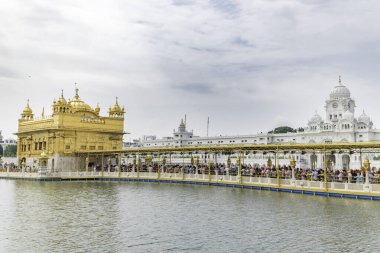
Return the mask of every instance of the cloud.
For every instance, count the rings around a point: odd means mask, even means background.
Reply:
[[[379,93],[380,67],[380,32],[378,18],[380,2],[371,0],[364,5],[355,0],[340,1],[244,0],[171,0],[157,1],[119,0],[106,1],[96,0],[68,0],[57,2],[34,0],[27,1],[0,1],[0,86],[2,90],[0,97],[3,103],[10,106],[0,108],[0,114],[10,122],[1,126],[5,136],[16,131],[18,118],[27,98],[31,98],[31,104],[36,113],[42,112],[42,107],[48,108],[63,88],[68,97],[73,95],[74,83],[78,83],[82,99],[92,105],[101,104],[103,113],[113,103],[116,95],[127,109],[125,127],[127,132],[133,132],[126,139],[138,137],[145,134],[167,135],[178,125],[178,121],[186,112],[195,133],[203,131],[205,119],[211,115],[215,134],[253,133],[272,129],[278,121],[287,122],[294,127],[304,126],[315,110],[323,110],[324,100],[336,83],[338,75],[342,75],[360,109],[365,108],[376,124],[380,119],[374,94]]]
[[[243,38],[239,36],[233,39],[233,43],[234,43],[238,45],[251,48],[255,47],[253,43],[250,42],[250,41]]]
[[[241,11],[238,2],[233,0],[209,0],[210,4],[216,9],[224,14],[226,18],[237,18],[240,14]]]
[[[187,92],[205,95],[209,94],[213,94],[216,92],[213,88],[213,86],[209,84],[195,83],[183,83],[185,84],[173,85],[173,88],[181,90]]]
[[[182,6],[190,5],[194,4],[194,1],[192,0],[173,0],[173,5]]]

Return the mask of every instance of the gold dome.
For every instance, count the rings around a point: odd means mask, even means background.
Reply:
[[[63,94],[63,89],[61,92],[61,96],[58,100],[58,101],[55,102],[56,104],[65,105],[67,104],[67,102],[64,97]]]
[[[110,108],[112,107],[109,108],[108,112],[110,116],[117,116],[122,117],[125,112],[124,107],[122,108],[119,106],[118,101],[118,97],[116,97],[116,101],[114,107]]]
[[[80,99],[78,93],[78,88],[76,88],[76,94],[73,100],[69,101],[69,105],[71,106],[73,112],[84,111],[94,112],[93,111],[93,109],[87,104]]]
[[[186,126],[182,118],[181,120],[181,124],[180,122],[179,128],[186,128]]]
[[[97,115],[101,114],[100,113],[100,110],[99,103],[98,103],[96,108],[94,110]]]
[[[24,109],[23,112],[24,115],[32,115],[33,114],[32,110],[29,105],[29,98],[27,101],[27,104]]]
[[[29,99],[28,98],[27,103],[26,107],[23,110],[22,115],[21,113],[21,118],[27,120],[33,119],[33,112],[29,105]]]

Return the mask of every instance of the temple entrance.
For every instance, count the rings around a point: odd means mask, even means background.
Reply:
[[[327,162],[327,166],[329,169],[333,169],[335,167],[336,163],[336,159],[335,155],[331,154],[332,155],[326,155]]]
[[[310,167],[313,169],[317,168],[317,156],[316,154],[312,154],[310,157]]]
[[[349,169],[350,165],[350,156],[348,155],[343,155],[342,158],[342,168],[345,169]]]

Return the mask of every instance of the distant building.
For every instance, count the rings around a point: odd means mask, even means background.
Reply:
[[[141,147],[199,146],[261,144],[307,143],[326,143],[349,142],[369,142],[380,141],[380,130],[374,128],[371,118],[363,111],[359,117],[355,117],[355,111],[356,103],[351,97],[349,89],[343,85],[340,77],[338,84],[331,92],[325,102],[325,120],[317,112],[311,117],[303,131],[298,131],[294,133],[275,134],[271,133],[262,133],[250,135],[219,136],[211,137],[204,137],[196,136],[191,132],[187,130],[185,122],[182,119],[177,131],[175,129],[172,136],[159,139],[154,136],[142,138],[141,143]],[[338,167],[345,168],[352,166],[359,167],[363,158],[356,154],[331,154],[328,158],[332,164]],[[322,154],[310,154],[305,163],[309,167],[323,167],[323,158]]]
[[[7,147],[8,146],[17,146],[17,140],[16,140],[12,138],[3,139],[2,132],[1,130],[0,133],[0,145],[2,146],[3,152],[3,153],[0,153],[1,158],[2,157],[5,155],[3,154],[5,150]]]
[[[66,101],[62,93],[59,99],[54,101],[52,106],[53,114],[47,117],[35,118],[33,112],[28,103],[22,113],[18,123],[18,152],[19,164],[27,166],[43,168],[47,172],[76,170],[79,168],[85,168],[87,164],[95,161],[86,161],[86,157],[79,157],[77,153],[89,150],[91,151],[100,150],[116,150],[122,148],[122,141],[124,133],[124,117],[125,109],[120,107],[117,100],[115,104],[108,112],[108,116],[101,116],[99,106],[93,108],[81,100],[78,93],[78,89],[76,89],[75,97],[71,100]]]

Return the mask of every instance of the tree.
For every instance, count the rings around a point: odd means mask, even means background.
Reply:
[[[17,146],[15,145],[10,145],[6,146],[6,147],[4,151],[4,157],[16,157],[17,153]]]
[[[3,155],[4,150],[3,149],[2,145],[0,145],[0,157],[4,156]]]
[[[269,133],[279,134],[292,132],[296,132],[297,130],[292,128],[288,126],[281,126],[279,127],[278,127],[273,130],[268,132]]]

